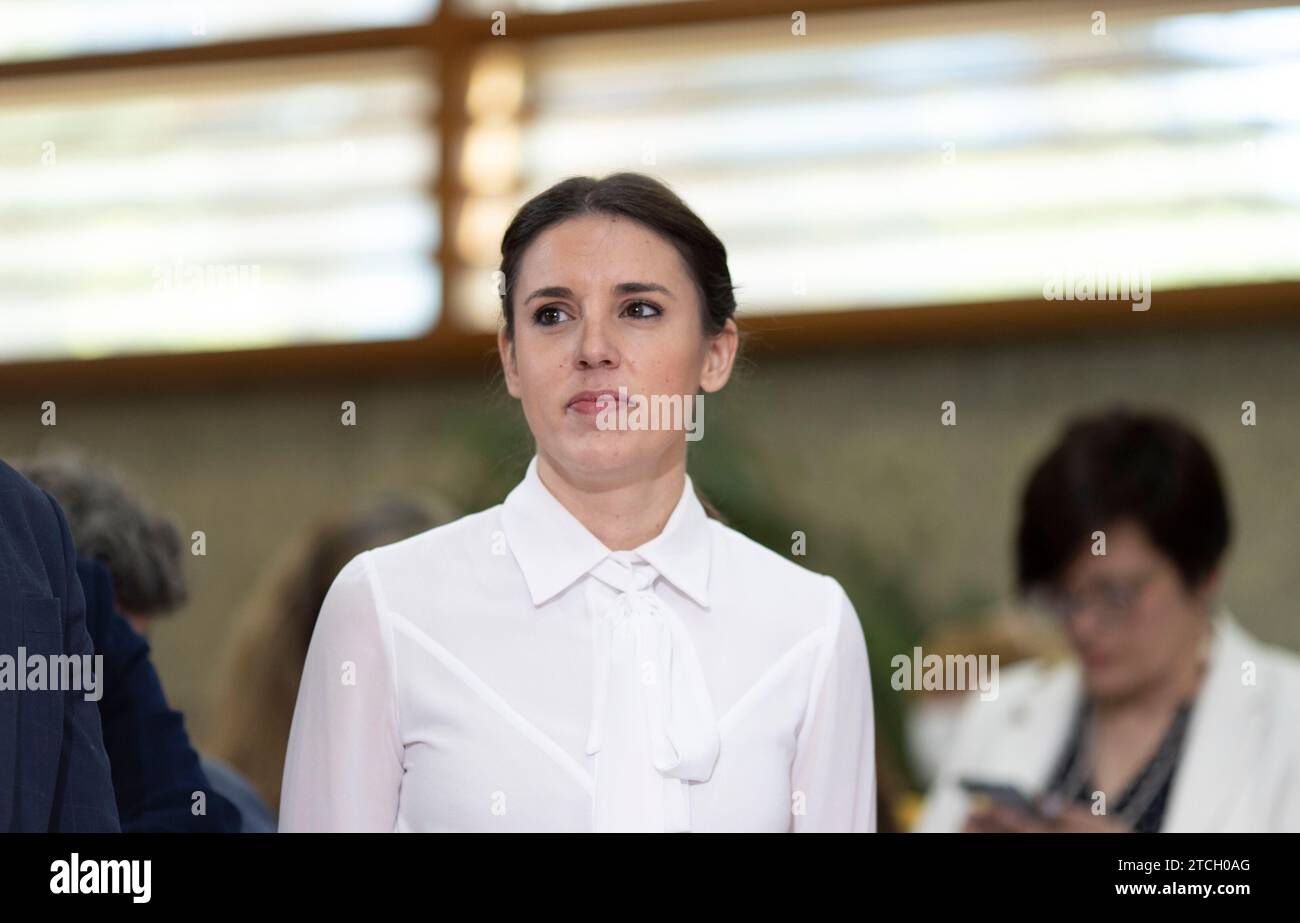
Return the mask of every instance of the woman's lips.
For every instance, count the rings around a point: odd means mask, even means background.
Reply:
[[[1097,651],[1088,651],[1083,654],[1084,663],[1091,668],[1101,668],[1108,664],[1110,659],[1105,653]]]
[[[567,405],[567,409],[583,415],[596,415],[607,405],[612,407],[617,405],[619,399],[618,392],[613,390],[594,391],[582,392],[574,396]]]

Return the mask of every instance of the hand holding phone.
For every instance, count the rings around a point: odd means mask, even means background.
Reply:
[[[960,780],[961,787],[969,793],[986,797],[995,803],[1010,808],[1035,819],[1047,820],[1031,798],[1014,786],[1002,783],[966,777]]]

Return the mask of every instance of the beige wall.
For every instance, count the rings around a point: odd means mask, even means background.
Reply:
[[[707,405],[705,445],[712,427],[747,448],[729,463],[762,466],[784,516],[812,542],[833,529],[857,530],[885,565],[905,573],[930,622],[944,618],[957,598],[1004,593],[1009,585],[1009,542],[1020,479],[1068,412],[1117,399],[1179,411],[1208,434],[1226,469],[1238,532],[1225,595],[1243,623],[1262,637],[1300,649],[1300,566],[1300,327],[1131,338],[1101,337],[957,347],[927,347],[779,360],[756,353],[724,399]],[[321,388],[60,399],[57,429],[39,426],[39,399],[0,402],[0,455],[11,460],[38,450],[75,444],[114,464],[158,506],[178,513],[186,530],[205,530],[209,555],[189,562],[194,602],[184,614],[156,630],[155,657],[171,698],[202,741],[219,653],[247,591],[277,547],[350,498],[390,486],[438,487],[462,502],[479,502],[495,468],[509,470],[521,457],[485,465],[461,435],[468,429],[518,414],[491,381],[433,381],[343,384]],[[338,406],[346,398],[359,403],[359,426],[341,427]],[[939,426],[940,403],[956,401],[958,426]],[[1258,404],[1258,426],[1240,425],[1243,400]]]

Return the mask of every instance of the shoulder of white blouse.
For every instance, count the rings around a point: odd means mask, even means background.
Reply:
[[[387,567],[405,564],[414,559],[429,561],[431,553],[436,558],[441,552],[456,549],[463,549],[470,543],[481,540],[484,548],[489,549],[494,533],[501,531],[500,513],[501,508],[500,504],[493,507],[466,515],[400,540],[372,548],[368,552],[374,573],[380,576]]]
[[[743,533],[715,520],[709,520],[716,549],[720,547],[726,557],[739,564],[753,579],[775,587],[790,588],[810,598],[824,598],[832,600],[835,607],[841,604],[840,596],[843,592],[834,578],[808,568],[759,543]]]

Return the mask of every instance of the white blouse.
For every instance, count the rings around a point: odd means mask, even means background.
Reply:
[[[610,552],[539,481],[536,457],[504,504],[355,557],[340,571],[323,604],[304,666],[284,768],[281,831],[875,831],[874,714],[864,634],[853,607],[837,580],[812,573],[707,516],[687,476],[682,495],[661,534],[633,551]]]

